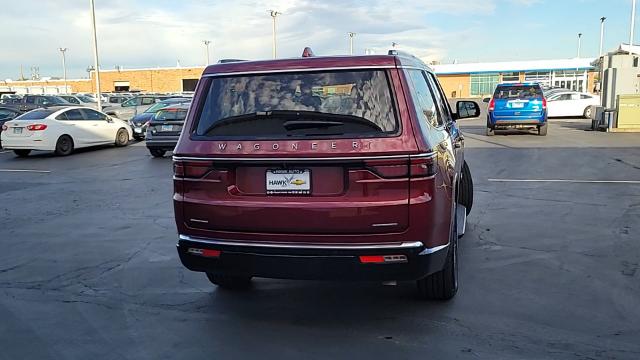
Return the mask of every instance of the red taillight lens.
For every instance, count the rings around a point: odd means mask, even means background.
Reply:
[[[47,129],[47,125],[43,124],[32,124],[34,125],[29,125],[25,128],[30,131],[41,131]]]
[[[489,111],[494,111],[495,109],[495,100],[492,98],[489,103],[488,110]]]
[[[381,178],[387,178],[391,179],[395,178],[418,177],[427,177],[435,175],[435,169],[432,157],[415,157],[408,160],[404,159],[400,160],[369,160],[365,162],[366,168]]]
[[[543,109],[547,109],[547,102],[546,98],[543,97],[542,102],[542,107]]]
[[[174,176],[181,178],[201,178],[212,170],[212,163],[208,161],[206,162],[198,162],[185,161],[181,162],[174,162]]]
[[[189,254],[206,257],[216,257],[214,258],[220,257],[221,253],[221,251],[219,250],[207,249],[193,248],[189,248],[187,251]]]
[[[436,168],[434,162],[434,157],[424,157],[422,158],[418,157],[410,159],[410,177],[415,178],[419,178],[435,176],[436,172]]]
[[[2,131],[6,131],[8,130],[8,126],[5,124],[3,124],[2,127]]]

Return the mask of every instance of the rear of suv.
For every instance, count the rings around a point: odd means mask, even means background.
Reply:
[[[535,83],[526,83],[524,84],[499,84],[489,102],[487,118],[487,124],[486,135],[491,136],[495,135],[495,130],[531,128],[535,128],[540,136],[547,136],[547,101],[539,84]]]
[[[417,281],[420,296],[432,299],[451,299],[457,291],[457,240],[464,232],[466,216],[471,209],[473,196],[472,179],[463,155],[464,141],[455,119],[479,116],[479,106],[473,102],[459,102],[453,113],[433,72],[417,58],[392,51],[389,55],[344,57],[306,57],[295,59],[231,63],[208,66],[200,80],[174,155],[174,211],[179,237],[178,250],[182,263],[190,270],[204,272],[212,283],[227,288],[247,286],[253,277],[332,280]]]
[[[180,104],[182,105],[170,106],[163,108],[157,112],[147,124],[146,141],[146,146],[153,157],[163,157],[167,151],[173,151],[178,141],[189,108],[189,104]]]

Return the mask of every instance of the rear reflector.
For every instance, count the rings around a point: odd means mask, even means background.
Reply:
[[[400,263],[405,263],[408,261],[406,255],[373,255],[369,256],[360,256],[359,258],[361,263],[366,264],[377,264]]]
[[[194,248],[190,248],[186,251],[190,254],[206,257],[220,257],[221,253],[221,251],[219,250],[205,249]]]

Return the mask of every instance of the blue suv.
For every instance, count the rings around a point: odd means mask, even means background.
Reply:
[[[539,136],[547,136],[547,103],[540,85],[536,83],[521,83],[519,84],[499,84],[497,87],[493,96],[489,102],[487,120],[487,125],[486,136],[493,136],[496,129],[529,128],[537,128]]]

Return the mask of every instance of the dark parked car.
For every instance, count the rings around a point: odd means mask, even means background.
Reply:
[[[134,132],[134,137],[136,140],[140,140],[144,139],[146,134],[147,124],[159,110],[166,107],[171,105],[186,104],[191,102],[191,98],[170,98],[161,101],[153,105],[146,110],[144,112],[133,117],[129,122]]]
[[[195,96],[174,154],[174,210],[179,237],[178,250],[181,261],[190,270],[204,272],[213,284],[229,288],[247,286],[253,277],[338,280],[417,281],[420,296],[431,299],[450,299],[456,294],[458,286],[458,238],[464,234],[466,217],[472,206],[473,191],[470,171],[464,160],[464,139],[456,124],[457,119],[479,116],[479,106],[474,102],[458,101],[456,113],[452,111],[433,71],[416,57],[392,51],[388,55],[337,57],[305,57],[298,59],[238,62],[208,66],[198,84]]]
[[[495,130],[521,128],[532,128],[537,129],[539,135],[543,136],[547,136],[547,101],[539,84],[535,83],[526,83],[522,84],[499,84],[496,89],[493,96],[489,101],[486,132],[487,136],[494,136]]]
[[[34,109],[55,106],[71,106],[74,105],[57,96],[45,95],[26,95],[19,99],[14,98],[6,99],[4,98],[0,100],[0,106],[17,110],[21,112],[26,112]]]
[[[153,157],[163,157],[167,151],[173,151],[177,143],[182,130],[189,107],[188,103],[185,105],[173,105],[160,109],[149,122],[146,137],[146,145]]]
[[[0,134],[2,131],[2,127],[4,123],[15,118],[21,114],[21,112],[16,109],[12,108],[5,107],[1,105],[0,106]],[[0,141],[0,148],[2,147]]]

